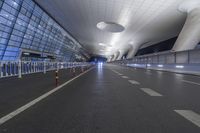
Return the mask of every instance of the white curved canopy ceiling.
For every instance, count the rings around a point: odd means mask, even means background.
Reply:
[[[66,29],[91,53],[97,55],[102,55],[109,56],[115,53],[120,50],[128,50],[130,45],[140,44],[141,46],[145,43],[143,47],[177,36],[180,32],[183,25],[185,21],[186,15],[178,10],[179,5],[184,1],[188,0],[35,0],[38,4],[46,10],[52,16]],[[125,28],[124,31],[117,33],[107,32],[107,31],[98,29],[96,25],[100,22],[111,22],[122,25]],[[107,44],[110,47],[106,47]]]

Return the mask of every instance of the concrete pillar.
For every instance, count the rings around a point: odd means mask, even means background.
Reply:
[[[131,47],[130,48],[127,56],[127,59],[132,59],[134,57],[138,50],[140,46],[140,44],[133,44],[129,46]]]
[[[120,51],[117,51],[116,53],[115,60],[118,60],[119,54],[120,56]]]
[[[114,53],[112,61],[115,61],[117,56],[117,53]]]
[[[117,60],[121,60],[124,55],[126,51],[124,50],[119,50],[119,55],[117,59]]]
[[[110,62],[111,60],[110,56],[108,59],[107,57],[107,62]]]
[[[112,55],[110,59],[110,61],[113,61],[114,57],[114,55]]]
[[[179,10],[187,13],[187,18],[184,26],[172,50],[175,51],[181,51],[194,49],[196,46],[200,41],[200,0],[189,0],[180,5]]]

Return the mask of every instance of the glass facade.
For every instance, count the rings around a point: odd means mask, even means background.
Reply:
[[[73,54],[72,50],[78,49],[77,42],[70,38],[68,33],[58,24],[45,12],[32,0],[0,0],[0,60],[6,60],[6,61],[19,59],[20,53],[24,50],[38,51],[42,53],[49,53],[55,55],[60,60],[69,61]]]

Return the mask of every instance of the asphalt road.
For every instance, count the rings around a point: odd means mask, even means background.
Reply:
[[[105,65],[103,66],[97,66],[88,72],[69,83],[60,89],[26,110],[22,112],[0,126],[0,132],[15,133],[200,133],[200,96],[200,77],[188,75],[179,74],[164,72],[124,67],[111,65]],[[10,95],[14,96],[16,92],[10,90],[9,93],[0,93],[1,101]],[[3,110],[11,105],[6,105],[1,102],[0,105],[0,109]],[[22,89],[20,93],[24,95],[24,89]],[[18,103],[25,104],[22,99],[22,103],[19,99]],[[14,86],[19,91],[21,87]],[[29,97],[33,97],[30,92]],[[39,76],[37,80],[41,80]],[[42,83],[39,88],[42,88]],[[5,112],[1,117],[5,115]]]

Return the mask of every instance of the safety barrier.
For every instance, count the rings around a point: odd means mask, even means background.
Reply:
[[[200,65],[200,57],[199,59],[200,53],[200,49],[198,49],[196,50],[185,51],[179,52],[165,52],[152,54],[140,56],[136,56],[135,58],[128,60],[124,60],[116,61],[113,63],[117,63],[136,64],[197,64],[199,63]]]
[[[116,61],[115,61],[111,63],[117,64],[124,65],[132,67],[141,68],[151,69],[160,70],[170,71],[174,72],[185,73],[200,74],[200,49],[196,49],[194,50],[184,51],[178,52],[174,52],[170,51],[152,54],[140,56],[136,56],[135,58],[127,60],[127,59]]]
[[[21,61],[0,61],[0,78],[15,76],[22,77],[22,75],[28,74],[41,72],[46,73],[48,71],[63,69],[71,68],[82,67],[86,67],[90,65],[89,63],[85,62],[39,62]]]

